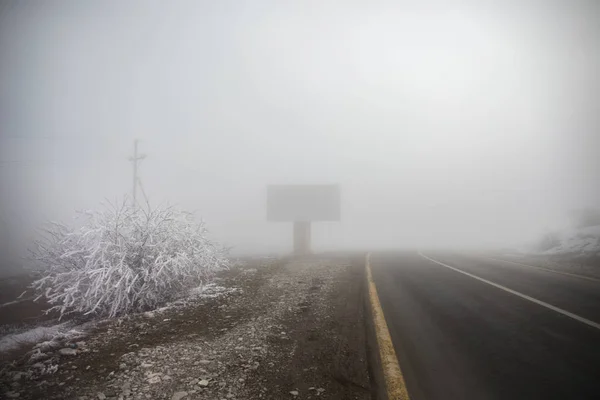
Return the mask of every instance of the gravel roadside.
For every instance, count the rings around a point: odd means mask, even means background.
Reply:
[[[32,399],[252,399],[369,399],[370,395],[363,308],[363,258],[339,257],[293,260],[254,261],[228,271],[216,283],[223,289],[212,297],[206,297],[157,311],[101,323],[85,338],[65,341],[60,348],[46,349],[43,356],[33,361],[22,360],[3,367],[0,390],[7,398]]]

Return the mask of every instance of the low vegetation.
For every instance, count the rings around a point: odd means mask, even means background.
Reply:
[[[109,317],[155,308],[179,297],[190,289],[208,282],[216,272],[228,267],[227,249],[208,238],[204,222],[196,222],[191,214],[172,207],[132,206],[125,200],[116,204],[107,203],[98,211],[81,212],[79,227],[74,228],[58,223],[50,223],[44,232],[44,238],[37,242],[32,252],[34,260],[39,264],[42,276],[32,284],[39,298],[43,297],[62,315],[72,312]]]

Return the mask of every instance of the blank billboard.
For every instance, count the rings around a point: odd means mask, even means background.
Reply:
[[[270,221],[340,221],[340,191],[338,185],[269,185],[267,188],[267,219]]]

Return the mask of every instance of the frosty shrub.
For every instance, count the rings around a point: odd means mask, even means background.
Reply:
[[[31,284],[40,298],[44,297],[61,315],[72,312],[112,317],[132,312],[155,308],[184,294],[190,289],[210,280],[215,272],[228,267],[226,249],[209,239],[203,222],[197,223],[191,214],[170,206],[151,208],[130,206],[126,200],[118,204],[107,204],[99,211],[80,212],[81,222],[76,229],[52,222],[44,231],[45,238],[37,242],[31,253],[42,269],[42,277]]]

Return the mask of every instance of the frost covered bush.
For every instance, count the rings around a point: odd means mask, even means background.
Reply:
[[[179,297],[189,289],[210,280],[215,272],[228,267],[226,249],[209,239],[203,222],[195,222],[191,214],[170,206],[156,208],[131,206],[125,201],[119,204],[107,204],[99,211],[80,213],[84,218],[78,229],[52,222],[45,231],[45,238],[37,242],[32,252],[34,258],[42,268],[42,277],[32,284],[39,297],[44,297],[62,315],[71,311],[111,317],[136,311],[151,309]]]

